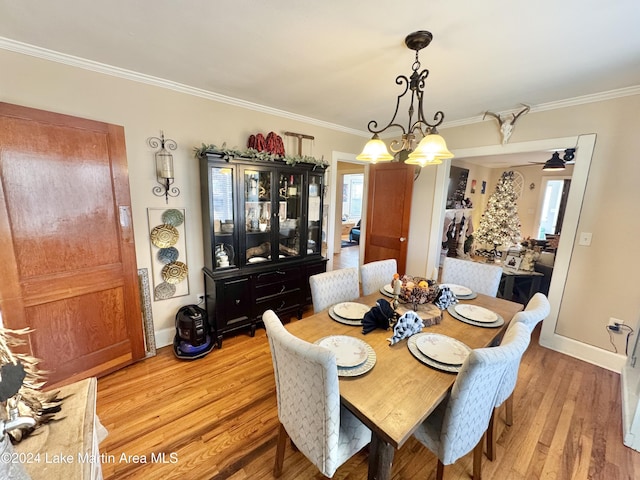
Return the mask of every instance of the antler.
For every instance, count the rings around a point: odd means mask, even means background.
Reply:
[[[485,111],[484,115],[483,116],[483,121],[487,115],[492,116],[498,121],[501,126],[504,121],[499,114],[493,113],[494,112]]]
[[[520,104],[524,106],[526,108],[524,108],[516,114],[512,114],[513,118],[511,122],[509,122],[513,125],[514,125],[519,116],[526,113],[530,111],[530,106],[529,106],[525,104]]]

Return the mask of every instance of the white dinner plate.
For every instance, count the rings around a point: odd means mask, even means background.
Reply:
[[[367,358],[367,352],[366,343],[357,338],[343,335],[336,335],[324,338],[317,344],[332,351],[336,356],[336,362],[339,367],[354,367],[364,363]]]
[[[419,337],[416,342],[416,345],[423,354],[441,363],[451,365],[461,365],[469,354],[471,349],[463,343],[453,338],[444,335],[433,333],[428,333]]]
[[[472,294],[474,292],[469,288],[461,285],[446,283],[442,284],[440,284],[440,287],[448,287],[454,295],[458,296],[456,297],[463,296],[468,296]]]
[[[383,289],[387,292],[392,295],[394,294],[394,292],[393,288],[391,284],[387,284],[385,285],[384,285]]]
[[[459,304],[455,306],[455,311],[459,314],[466,318],[479,322],[484,323],[490,323],[494,322],[498,320],[498,315],[494,312],[483,307],[467,304]]]
[[[248,263],[259,263],[263,262],[268,261],[268,259],[264,257],[253,257],[248,260]]]
[[[343,318],[350,320],[362,320],[371,307],[366,305],[354,302],[344,302],[336,304],[333,308],[334,313],[338,315]]]

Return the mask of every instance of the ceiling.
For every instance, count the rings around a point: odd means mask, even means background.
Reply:
[[[591,0],[539,0],[535,2],[488,0],[481,2],[399,0],[358,2],[335,0],[317,2],[241,0],[114,0],[104,3],[70,0],[47,2],[39,0],[0,0],[0,47],[12,49],[26,44],[157,78],[234,99],[325,122],[333,127],[365,135],[368,122],[373,119],[385,126],[390,120],[400,88],[394,82],[398,74],[410,75],[415,54],[404,46],[405,35],[416,30],[430,30],[435,39],[420,55],[421,66],[430,70],[425,89],[425,115],[430,119],[439,109],[445,113],[445,125],[480,120],[484,111],[510,112],[527,103],[535,112],[562,101],[640,85],[640,2],[636,0],[597,1]]]

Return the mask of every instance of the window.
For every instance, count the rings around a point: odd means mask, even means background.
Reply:
[[[350,221],[357,221],[361,219],[363,191],[363,184],[364,174],[345,174],[343,180],[343,205],[342,207],[343,219]]]
[[[540,220],[537,232],[537,238],[544,239],[547,234],[558,234],[560,233],[566,202],[571,180],[567,179],[550,179],[545,181],[545,187]]]

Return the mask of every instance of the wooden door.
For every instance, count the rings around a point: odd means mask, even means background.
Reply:
[[[364,263],[379,260],[395,258],[398,264],[398,270],[400,274],[406,273],[406,260],[413,185],[415,167],[401,163],[392,162],[371,166],[369,176],[365,250],[365,256]]]
[[[41,360],[40,368],[51,372],[48,376],[50,386],[62,384],[114,370],[144,356],[144,347],[123,127],[8,104],[0,102],[0,246],[0,265],[0,308],[4,325],[9,328],[29,327],[32,331],[28,338],[30,353]]]

